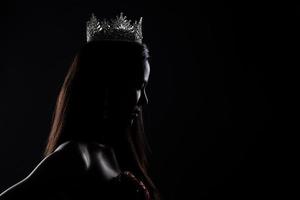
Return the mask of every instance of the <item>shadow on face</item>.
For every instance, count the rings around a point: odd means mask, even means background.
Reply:
[[[129,42],[121,42],[104,41],[100,42],[93,42],[85,46],[80,53],[77,82],[79,102],[80,110],[95,121],[97,123],[114,122],[114,124],[118,123],[118,125],[130,126],[135,118],[138,117],[139,111],[143,105],[148,103],[148,101],[145,89],[149,78],[150,70],[150,66],[147,58],[148,58],[147,48],[139,43]]]

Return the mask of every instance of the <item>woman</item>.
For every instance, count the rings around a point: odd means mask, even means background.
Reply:
[[[0,200],[13,199],[125,199],[159,199],[159,193],[147,172],[147,161],[146,156],[148,148],[143,126],[142,106],[148,102],[145,90],[149,77],[150,71],[148,49],[141,41],[141,22],[132,25],[121,13],[120,17],[109,22],[111,26],[106,26],[108,22],[100,23],[93,15],[88,25],[87,30],[88,42],[79,51],[69,69],[58,97],[51,130],[45,152],[45,157],[29,176],[20,182],[3,192],[0,196]]]

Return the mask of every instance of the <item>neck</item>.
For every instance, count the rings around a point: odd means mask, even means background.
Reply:
[[[121,127],[115,125],[113,126],[109,126],[109,123],[105,123],[107,124],[101,129],[101,133],[95,134],[96,138],[95,139],[96,142],[101,144],[108,145],[114,151],[119,164],[122,169],[128,169],[135,168],[132,166],[135,166],[136,160],[132,151],[129,140],[130,134],[130,127],[124,128],[119,128]]]

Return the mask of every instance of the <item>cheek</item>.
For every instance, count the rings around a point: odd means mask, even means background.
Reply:
[[[136,93],[136,100],[135,98],[136,102],[134,103],[138,103],[138,102],[141,97],[141,90],[137,90]]]

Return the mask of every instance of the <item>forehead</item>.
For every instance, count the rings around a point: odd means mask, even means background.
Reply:
[[[86,57],[85,61],[87,62],[85,66],[85,71],[90,71],[91,76],[97,76],[99,81],[104,81],[107,83],[111,82],[116,82],[116,80],[120,80],[124,83],[137,82],[141,82],[148,81],[149,76],[150,72],[150,67],[149,63],[147,59],[148,55],[148,49],[143,46],[131,43],[105,43],[93,43],[88,45],[85,53]],[[95,70],[99,73],[92,75]]]

